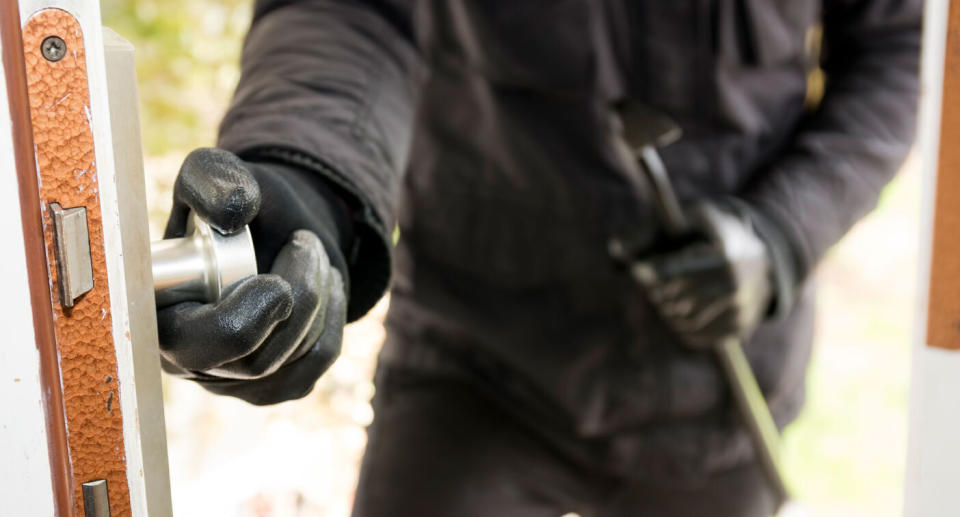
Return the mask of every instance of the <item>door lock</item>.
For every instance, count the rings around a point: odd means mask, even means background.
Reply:
[[[231,235],[224,235],[199,218],[192,212],[187,223],[187,236],[151,242],[152,268],[157,306],[161,307],[185,301],[212,302],[219,300],[228,286],[240,280],[257,274],[256,259],[250,229],[246,226]]]

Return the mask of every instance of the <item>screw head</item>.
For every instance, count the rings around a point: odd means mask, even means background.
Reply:
[[[47,61],[55,62],[59,61],[66,55],[67,49],[66,42],[61,38],[57,36],[50,36],[43,40],[41,47],[42,54]]]

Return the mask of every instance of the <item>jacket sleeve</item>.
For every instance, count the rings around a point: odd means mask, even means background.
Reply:
[[[245,41],[242,56],[242,74],[231,106],[221,124],[218,145],[250,161],[276,161],[315,172],[330,182],[351,209],[354,226],[353,249],[345,251],[351,275],[349,321],[364,315],[384,293],[390,281],[390,254],[400,179],[407,160],[419,87],[425,73],[414,39],[415,0],[256,0],[252,25]]]
[[[743,195],[778,231],[791,259],[778,279],[778,313],[787,311],[794,290],[809,274],[826,251],[844,235],[855,222],[875,207],[882,189],[893,177],[909,150],[915,130],[915,115],[918,101],[919,53],[921,38],[922,0],[824,0],[823,35],[824,52],[822,65],[827,77],[823,99],[819,106],[803,123],[785,154],[751,184]]]

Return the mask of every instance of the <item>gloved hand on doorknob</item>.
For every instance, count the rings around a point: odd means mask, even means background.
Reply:
[[[350,217],[346,206],[316,174],[278,163],[249,163],[222,149],[198,149],[186,157],[174,187],[174,203],[164,238],[183,236],[191,210],[222,233],[231,233],[248,224],[252,233],[259,274],[236,283],[215,303],[186,302],[158,309],[159,338],[162,363],[167,372],[194,380],[212,392],[234,396],[255,404],[270,404],[304,396],[339,354],[347,309],[348,277],[344,251],[352,241]]]

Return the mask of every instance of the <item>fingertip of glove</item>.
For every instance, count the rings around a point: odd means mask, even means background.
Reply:
[[[649,285],[655,283],[657,279],[657,275],[654,266],[647,262],[636,262],[630,266],[630,271],[634,279],[646,285]]]
[[[287,243],[280,251],[274,263],[274,272],[282,273],[284,271],[297,270],[309,266],[310,270],[315,267],[320,271],[325,272],[329,269],[330,262],[324,244],[314,232],[302,229],[292,232]]]
[[[241,159],[233,153],[225,150],[213,147],[203,147],[192,150],[186,157],[181,167],[181,171],[193,172],[194,171],[229,170],[231,171],[239,169],[249,172]]]
[[[290,237],[289,243],[297,247],[309,249],[323,249],[323,243],[315,233],[309,230],[301,229],[293,232]]]
[[[272,321],[281,321],[286,319],[291,315],[294,304],[294,296],[292,287],[286,280],[277,275],[271,274],[260,274],[245,280],[232,291],[225,300],[226,303],[249,304],[254,313],[266,313]]]
[[[260,194],[258,186],[254,183],[252,188],[250,185],[238,186],[229,191],[225,196],[223,203],[218,212],[210,216],[209,223],[222,233],[232,233],[238,231],[245,225],[249,224],[260,210]]]
[[[188,154],[181,167],[175,188],[175,197],[197,212],[200,217],[222,233],[231,233],[250,223],[260,210],[261,194],[259,185],[245,162],[232,153],[221,149],[213,148],[199,148]]]

